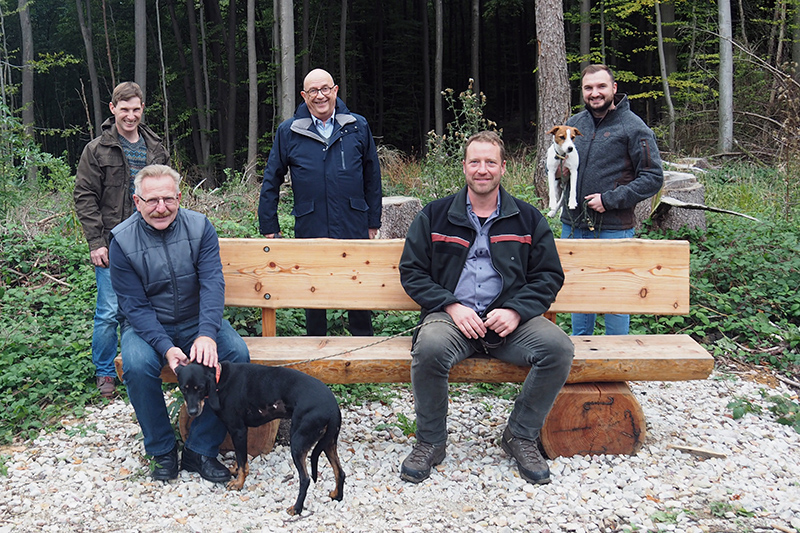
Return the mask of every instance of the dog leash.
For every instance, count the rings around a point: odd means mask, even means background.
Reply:
[[[434,319],[417,325],[400,332],[371,343],[352,349],[333,354],[305,360],[286,363],[278,365],[271,365],[275,367],[286,367],[300,365],[328,359],[344,355],[371,347],[388,341],[419,329],[425,325],[436,323],[447,323],[454,327],[456,327],[454,323],[450,321],[442,319]]]

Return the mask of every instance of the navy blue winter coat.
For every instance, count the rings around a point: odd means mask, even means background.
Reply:
[[[287,171],[291,170],[291,181],[294,199],[295,237],[300,238],[326,237],[344,239],[369,237],[368,228],[379,228],[381,224],[382,194],[380,169],[376,148],[369,125],[364,117],[350,112],[341,99],[337,99],[333,134],[327,140],[318,133],[306,104],[301,104],[292,119],[285,121],[278,127],[265,170],[258,209],[260,234],[279,233],[280,229],[277,213],[280,186],[284,181]]]

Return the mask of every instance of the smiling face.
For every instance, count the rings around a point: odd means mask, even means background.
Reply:
[[[475,203],[482,199],[487,200],[495,199],[503,175],[506,169],[506,162],[502,158],[502,153],[499,145],[484,141],[473,141],[467,147],[463,164],[464,173],[471,200]]]
[[[334,113],[338,91],[338,87],[334,84],[332,76],[327,72],[321,69],[314,69],[306,77],[304,81],[304,90],[300,93],[308,107],[311,114],[320,120],[327,121]],[[325,92],[329,94],[322,94]]]
[[[599,71],[585,74],[582,80],[582,91],[584,101],[591,111],[594,116],[600,118],[605,116],[609,109],[614,109],[614,97],[617,91],[617,85],[608,72],[604,70]]]
[[[143,114],[144,106],[139,97],[133,97],[127,100],[119,100],[116,105],[112,103],[109,104],[110,109],[115,118],[115,123],[118,133],[133,142],[138,141],[138,128]]]
[[[177,216],[181,194],[177,187],[174,179],[169,174],[142,178],[139,190],[134,196],[134,202],[137,209],[148,224],[158,230],[164,230],[174,221]],[[148,201],[152,201],[153,199],[157,200],[154,205],[148,205]]]

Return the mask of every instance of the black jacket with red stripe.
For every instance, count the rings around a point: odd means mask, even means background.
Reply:
[[[510,195],[500,186],[501,204],[499,217],[492,224],[490,234],[490,251],[493,265],[502,278],[502,290],[486,310],[509,308],[519,312],[522,323],[546,312],[563,284],[564,276],[552,233],[545,218],[535,207]],[[468,220],[466,205],[467,187],[456,194],[431,202],[417,216],[410,226],[399,265],[402,285],[409,296],[422,307],[422,320],[428,313],[442,311],[446,306],[459,301],[454,293],[470,248],[476,237],[476,232]]]

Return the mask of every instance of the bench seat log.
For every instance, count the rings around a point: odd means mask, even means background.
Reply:
[[[401,285],[398,267],[404,240],[260,239],[221,239],[219,244],[226,286],[225,303],[229,306],[262,308],[262,337],[245,337],[254,364],[289,365],[331,384],[410,382],[411,337],[398,337],[358,350],[382,337],[275,337],[278,308],[361,309],[416,312],[420,308],[406,294]],[[665,381],[706,379],[715,366],[712,356],[688,335],[572,336],[576,354],[566,386],[560,393],[542,431],[542,444],[550,457],[590,453],[636,453],[645,437],[645,419],[639,404],[625,381]],[[689,242],[681,241],[630,239],[608,240],[555,240],[565,274],[565,282],[547,315],[553,321],[556,313],[609,313],[666,315],[689,314]],[[450,382],[523,382],[529,370],[486,357],[472,357],[457,365],[450,374]],[[252,446],[265,452],[271,449],[274,427],[252,437],[261,440]],[[161,379],[175,383],[174,373],[166,366]],[[116,358],[117,373],[122,378],[121,357]]]

